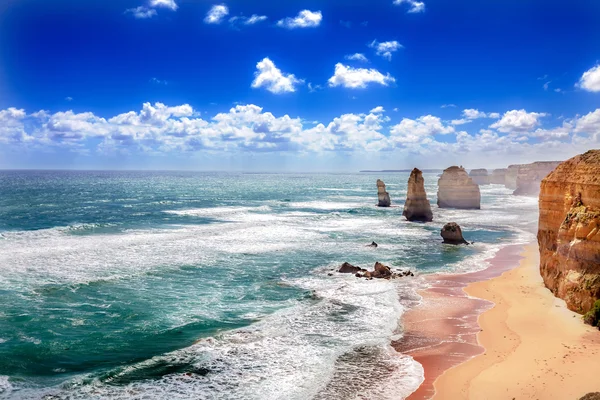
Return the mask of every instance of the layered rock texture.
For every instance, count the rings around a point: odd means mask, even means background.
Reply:
[[[504,185],[505,183],[507,170],[508,169],[505,168],[501,169],[495,169],[490,176],[489,181],[490,184],[499,184]]]
[[[551,161],[549,162],[536,162],[529,164],[520,165],[517,170],[516,183],[516,188],[513,194],[518,195],[522,195],[537,196],[540,191],[540,182],[561,163],[558,161]]]
[[[489,177],[487,169],[474,169],[470,171],[469,175],[472,179],[473,181],[479,185],[486,185],[490,183],[490,177]]]
[[[454,222],[451,222],[444,225],[441,231],[441,235],[443,239],[443,243],[454,244],[456,245],[461,244],[469,244],[464,238],[462,234],[462,230],[458,224]]]
[[[558,297],[563,298],[570,309],[582,313],[589,311],[596,300],[600,298],[600,150],[593,150],[562,163],[541,182],[541,190],[539,200],[539,217],[538,240],[540,251],[540,272],[547,287]]]
[[[377,180],[378,198],[378,206],[381,207],[390,207],[391,205],[391,200],[389,194],[386,190],[386,188],[384,182],[379,179]]]
[[[424,186],[424,179],[422,175],[422,171],[414,167],[408,181],[407,199],[404,206],[403,217],[404,215],[408,221],[419,221],[428,222],[433,220],[433,216],[429,200],[428,201]]]
[[[480,209],[480,201],[481,197],[479,187],[471,178],[462,167],[453,166],[446,169],[443,173],[438,182],[437,204],[441,208]]]

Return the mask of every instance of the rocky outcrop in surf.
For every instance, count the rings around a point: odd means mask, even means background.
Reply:
[[[454,222],[449,222],[444,225],[441,231],[441,236],[443,239],[443,243],[458,245],[461,244],[469,244],[464,238],[462,234],[462,230],[458,224]]]
[[[378,206],[381,207],[390,207],[391,205],[391,200],[389,194],[386,190],[385,184],[382,180],[378,179],[377,181],[378,197]]]
[[[344,262],[337,271],[340,273],[353,273],[357,277],[361,278],[374,279],[372,278],[392,279],[407,276],[414,276],[413,272],[409,270],[397,270],[397,272],[392,272],[391,268],[379,262],[375,263],[373,271],[369,271],[365,269],[358,267],[346,262]]]
[[[362,269],[363,268],[357,267],[347,262],[344,262],[340,267],[338,270],[339,273],[356,273],[362,271]]]
[[[530,164],[526,164],[518,166],[516,180],[516,188],[513,194],[516,195],[537,196],[540,192],[540,182],[561,163],[558,161],[550,161],[548,162],[535,162]]]
[[[538,240],[540,252],[540,272],[546,286],[558,297],[562,298],[571,310],[582,313],[588,312],[596,300],[600,298],[600,150],[592,150],[562,163],[542,180],[539,198],[539,217]]]
[[[406,202],[404,206],[403,216],[405,216],[408,221],[419,221],[428,222],[433,220],[433,216],[429,200],[428,201],[424,186],[424,179],[420,170],[416,168],[414,168],[411,173],[408,181],[407,198]]]
[[[474,169],[470,171],[469,175],[476,184],[481,185],[486,185],[490,183],[490,178],[489,178],[487,169]]]
[[[444,171],[438,182],[437,204],[441,208],[476,209],[480,209],[480,203],[481,197],[479,187],[468,175],[464,168],[456,166],[452,166],[444,170]]]
[[[490,174],[489,183],[492,184],[499,184],[503,185],[505,184],[507,169],[505,168],[501,168],[503,169],[494,169],[491,175]]]

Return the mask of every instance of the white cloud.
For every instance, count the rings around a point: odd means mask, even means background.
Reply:
[[[492,112],[494,113],[488,113],[488,118],[497,119],[501,118],[500,117],[500,114],[496,112]]]
[[[394,0],[393,4],[398,5],[400,5],[404,3],[408,4],[410,7],[408,11],[408,13],[415,13],[424,12],[425,8],[425,6],[424,2],[422,2],[414,0]]]
[[[438,134],[447,134],[454,133],[455,129],[451,126],[444,126],[440,118],[430,115],[420,117],[415,120],[407,118],[402,119],[400,123],[392,127],[390,131],[393,141],[404,144],[411,143],[416,143],[427,142],[433,139],[429,137]]]
[[[395,80],[390,74],[384,75],[376,69],[354,68],[338,63],[335,66],[335,71],[333,76],[328,81],[329,86],[332,87],[341,86],[354,89],[361,88],[366,88],[367,84],[372,83],[376,83],[384,86],[388,86],[391,83],[395,82]]]
[[[73,101],[73,98],[69,96],[64,99],[69,102]]]
[[[264,58],[262,61],[258,62],[256,68],[255,78],[251,86],[253,88],[259,88],[263,87],[272,93],[279,94],[287,92],[293,92],[296,90],[295,85],[303,83],[303,80],[298,79],[292,74],[285,74],[279,69],[275,65],[269,58]]]
[[[461,118],[463,119],[456,119],[451,121],[451,124],[454,125],[461,125],[469,123],[473,122],[472,121],[471,119],[467,119]]]
[[[157,15],[157,14],[156,10],[142,6],[139,6],[139,7],[128,9],[124,12],[126,13],[130,13],[137,19],[147,19]]]
[[[289,17],[281,20],[277,22],[277,26],[282,27],[289,29],[315,27],[319,26],[322,20],[322,15],[321,11],[302,10],[296,17]]]
[[[178,10],[178,6],[174,0],[150,0],[150,6],[156,8],[161,7],[170,9],[174,11]]]
[[[551,129],[537,129],[529,134],[530,136],[547,140],[550,139],[563,139],[569,137],[573,131],[573,125],[568,122],[563,122],[562,126]]]
[[[345,59],[351,60],[364,62],[368,62],[367,56],[366,58],[363,53],[356,53],[354,54],[345,56]]]
[[[453,108],[458,107],[454,104],[444,104],[440,107],[443,108]]]
[[[253,15],[246,19],[244,22],[245,25],[252,25],[266,20],[267,18],[267,16],[254,14]]]
[[[229,13],[229,10],[227,6],[223,4],[218,5],[213,5],[205,17],[204,22],[208,24],[220,24],[223,20]]]
[[[546,92],[549,88],[549,84],[550,86],[551,81],[547,81],[549,82],[545,82],[543,86],[543,88]]]
[[[584,72],[578,83],[579,87],[587,91],[594,92],[600,92],[600,64],[585,72]]]
[[[525,132],[530,131],[540,124],[539,119],[548,115],[545,113],[537,113],[533,112],[529,113],[522,109],[520,110],[512,110],[505,113],[500,120],[490,126],[490,128],[496,129],[501,132],[507,133],[518,132]]]
[[[585,115],[577,119],[575,125],[575,132],[580,133],[585,133],[589,135],[600,138],[600,109],[596,109],[596,110]]]
[[[482,118],[492,118],[496,119],[500,118],[500,114],[498,113],[486,113],[477,109],[465,109],[462,113],[463,117],[468,120],[472,120]]]
[[[377,42],[376,40],[372,40],[374,41],[370,43],[369,47],[376,49],[376,54],[385,58],[390,61],[392,57],[392,53],[404,47],[398,42],[396,41]]]
[[[376,114],[385,112],[385,110],[383,106],[378,106],[369,111],[371,112],[370,113]]]
[[[322,89],[324,88],[322,86],[317,84],[313,84],[309,82],[307,85],[308,88],[311,93],[315,92]]]

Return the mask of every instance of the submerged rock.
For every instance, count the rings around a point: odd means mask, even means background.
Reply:
[[[537,237],[540,251],[540,272],[546,286],[558,297],[564,299],[569,309],[582,313],[588,312],[600,297],[600,150],[592,150],[562,163],[542,180],[539,198],[539,220]]]
[[[457,244],[469,244],[464,238],[462,234],[462,230],[458,224],[454,222],[451,222],[444,225],[441,231],[441,235],[443,239],[443,243],[459,245]]]
[[[424,186],[424,179],[420,170],[415,167],[412,171],[408,181],[407,199],[404,207],[403,216],[405,216],[408,221],[421,221],[428,222],[433,220],[433,216],[430,204],[427,198]]]
[[[391,205],[391,200],[389,194],[386,190],[385,184],[382,180],[378,179],[377,181],[378,197],[378,206],[381,207],[390,207]]]
[[[438,182],[437,204],[441,208],[474,209],[480,209],[480,201],[481,197],[479,187],[468,175],[464,168],[456,166],[452,166],[444,170],[442,175]]]

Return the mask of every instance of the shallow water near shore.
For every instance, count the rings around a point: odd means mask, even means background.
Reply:
[[[55,172],[13,171],[0,174],[0,398],[103,398],[114,399],[147,398],[211,399],[382,399],[403,397],[415,390],[422,380],[423,368],[410,357],[394,352],[389,343],[401,334],[398,323],[404,311],[418,300],[413,291],[427,283],[418,276],[434,272],[466,272],[485,268],[485,261],[505,245],[528,242],[537,217],[537,201],[533,198],[511,196],[510,191],[499,185],[482,186],[482,210],[439,210],[434,205],[434,223],[407,223],[401,215],[409,174],[238,174],[175,172]],[[419,275],[413,279],[365,281],[331,271],[345,261],[369,268],[378,260],[394,268],[409,268]],[[458,221],[472,246],[442,246],[439,232],[444,222]],[[384,179],[395,207],[377,209],[375,180]],[[424,174],[427,193],[433,206],[436,201],[437,174]],[[376,250],[365,246],[373,240],[380,245]]]

